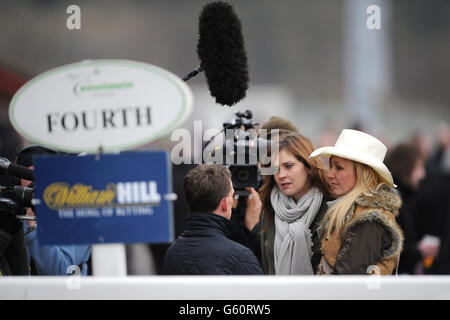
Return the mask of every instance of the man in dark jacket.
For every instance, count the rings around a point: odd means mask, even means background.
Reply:
[[[257,259],[251,250],[233,240],[237,232],[229,221],[231,216],[234,190],[232,186],[230,171],[224,166],[215,164],[207,164],[198,166],[188,172],[183,181],[184,194],[190,211],[183,234],[170,246],[165,255],[163,274],[170,275],[245,275],[264,274]]]
[[[29,275],[29,267],[28,267],[22,222],[15,217],[16,213],[11,209],[15,202],[3,197],[0,201],[0,276],[11,275]]]

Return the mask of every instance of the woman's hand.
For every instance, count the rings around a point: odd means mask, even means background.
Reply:
[[[261,213],[262,205],[259,195],[254,188],[251,188],[247,187],[246,190],[248,190],[250,193],[246,200],[246,204],[245,223],[247,229],[251,231],[258,222],[259,222]]]

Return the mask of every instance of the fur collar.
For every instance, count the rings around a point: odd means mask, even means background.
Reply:
[[[403,232],[394,219],[398,215],[398,211],[402,204],[402,201],[398,191],[392,187],[384,184],[369,194],[364,194],[358,197],[352,207],[352,214],[358,206],[362,207],[357,211],[361,210],[358,215],[349,221],[344,233],[352,227],[360,223],[367,222],[379,222],[388,231],[392,239],[391,247],[385,249],[383,253],[383,258],[389,258],[400,254],[403,248],[404,237]],[[392,214],[393,218],[390,218],[386,211]]]
[[[386,184],[381,184],[377,189],[373,190],[369,193],[365,193],[359,196],[356,200],[356,204],[364,207],[373,208],[380,208],[390,212],[396,217],[401,206],[402,202],[399,192],[395,188],[391,187]]]

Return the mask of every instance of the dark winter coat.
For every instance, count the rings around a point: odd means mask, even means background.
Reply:
[[[275,274],[274,255],[275,225],[274,221],[268,218],[267,213],[263,210],[260,223],[261,225],[261,255],[262,263],[265,274],[271,275]],[[313,244],[311,262],[313,270],[317,270],[320,260],[322,256],[321,251],[321,238],[318,233],[320,224],[325,215],[327,210],[327,206],[326,202],[331,200],[329,196],[324,196],[319,210],[310,227],[312,237],[311,239]]]
[[[450,173],[442,171],[439,177],[432,177],[418,189],[418,197],[416,209],[418,219],[417,224],[420,231],[419,235],[419,239],[426,234],[432,235],[441,238],[441,243],[439,253],[432,263],[431,267],[424,270],[425,274],[450,274],[450,200],[449,196],[450,184]]]
[[[236,236],[232,239],[247,247],[254,253],[258,260],[260,264],[262,263],[261,258],[260,233],[260,222],[257,223],[252,230],[248,230],[245,224],[245,216],[247,207],[246,204],[246,197],[240,197],[238,200],[238,204],[236,208],[233,208],[232,213],[230,220],[231,223],[234,224],[236,232],[235,231]]]
[[[163,274],[170,275],[253,275],[264,274],[255,256],[250,249],[233,240],[236,231],[230,221],[221,216],[211,213],[190,213],[187,220],[185,230],[181,236],[170,246],[166,253],[163,270]]]
[[[324,274],[323,261],[325,260],[332,270],[332,274],[366,274],[374,272],[378,274],[387,275],[392,274],[398,262],[399,256],[402,250],[404,241],[403,232],[395,220],[402,203],[400,196],[395,189],[384,184],[376,190],[371,190],[371,194],[361,194],[355,201],[347,213],[346,222],[342,236],[333,231],[329,237],[323,231],[322,242],[323,257],[319,266],[318,274]]]
[[[24,238],[23,227],[21,227],[13,235],[0,229],[0,276],[9,275],[29,275],[29,269]]]
[[[422,258],[421,253],[417,247],[418,239],[416,228],[415,212],[417,199],[415,190],[410,186],[404,183],[399,179],[394,176],[394,181],[396,181],[398,190],[399,190],[403,204],[399,211],[399,214],[397,218],[397,222],[402,229],[405,237],[404,246],[399,265],[399,274],[414,274],[415,268]]]

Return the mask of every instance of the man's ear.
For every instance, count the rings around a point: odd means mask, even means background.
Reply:
[[[222,198],[220,202],[219,207],[222,212],[226,212],[228,210],[228,206],[227,199],[226,197],[224,198]]]

